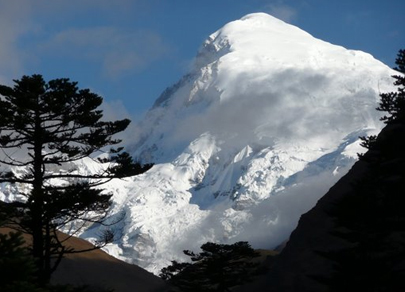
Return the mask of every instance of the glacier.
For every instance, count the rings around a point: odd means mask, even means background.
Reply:
[[[227,24],[209,37],[202,45],[189,72],[177,83],[165,90],[145,116],[132,130],[127,149],[140,161],[155,164],[151,170],[139,176],[109,182],[104,188],[113,194],[113,203],[108,216],[110,222],[120,221],[114,226],[117,240],[104,248],[111,255],[144,268],[156,274],[172,260],[186,260],[181,251],[187,249],[196,250],[207,241],[229,243],[241,240],[248,241],[256,248],[273,248],[285,241],[296,226],[300,215],[312,208],[316,202],[356,161],[358,152],[365,151],[359,145],[359,136],[375,134],[381,130],[380,113],[376,111],[380,92],[393,91],[393,70],[367,53],[348,49],[319,40],[297,27],[264,13],[254,13]],[[91,241],[103,227],[90,225],[80,236]],[[9,186],[1,185],[0,199],[8,200],[16,194]],[[78,166],[81,171],[86,172],[97,166],[87,159]]]

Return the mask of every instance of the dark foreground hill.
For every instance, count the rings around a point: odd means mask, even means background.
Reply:
[[[268,264],[269,272],[254,282],[235,291],[281,291],[285,292],[326,291],[405,291],[403,280],[405,276],[405,129],[405,123],[395,122],[386,126],[379,135],[366,154],[353,166],[351,170],[330,189],[325,196],[321,198],[313,209],[301,216],[299,223],[282,252]]]
[[[115,292],[163,292],[168,290],[167,285],[163,280],[149,272],[135,265],[128,264],[113,257],[101,250],[95,250],[87,252],[67,255],[62,261],[56,272],[52,276],[51,282],[54,284],[67,284],[77,286],[87,286],[96,288],[111,289]],[[76,250],[83,250],[93,248],[90,243],[82,239],[72,237],[65,242],[66,246],[72,247]],[[0,233],[7,233],[11,230],[4,228],[0,228]],[[25,236],[27,242],[30,239]]]
[[[96,287],[109,288],[114,289],[115,292],[150,292],[154,291],[158,292],[167,290],[165,282],[158,277],[135,265],[128,264],[113,257],[101,250],[93,250],[95,251],[69,255],[62,261],[60,266],[53,276],[52,283],[64,284],[87,285]],[[81,239],[75,238],[69,239],[69,245],[74,246],[77,250],[82,249],[90,248],[91,244]]]

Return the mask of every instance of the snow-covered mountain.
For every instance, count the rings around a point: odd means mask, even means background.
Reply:
[[[382,127],[376,107],[379,99],[379,93],[393,90],[391,76],[395,72],[367,53],[350,50],[317,39],[296,27],[263,13],[255,13],[230,23],[211,35],[203,44],[189,73],[162,94],[133,133],[134,140],[129,149],[140,161],[156,163],[154,167],[143,175],[110,182],[106,188],[115,195],[109,219],[124,218],[115,227],[119,239],[105,249],[111,254],[156,273],[174,259],[182,259],[182,249],[197,249],[203,243],[209,241],[223,242],[248,241],[255,247],[272,248],[284,241],[295,227],[301,214],[309,210],[316,202],[356,161],[357,153],[362,151],[358,141],[359,136],[378,133]],[[100,230],[94,225],[81,235],[90,240]],[[83,162],[82,169],[91,169],[91,162]]]
[[[196,249],[206,241],[232,242],[238,240],[247,240],[257,247],[274,247],[287,238],[296,225],[300,215],[310,209],[316,202],[352,165],[361,149],[358,145],[358,136],[380,132],[382,125],[379,121],[380,113],[375,110],[381,92],[392,90],[392,70],[368,54],[343,48],[317,39],[296,27],[263,13],[249,15],[230,23],[211,35],[203,44],[195,60],[193,69],[177,83],[163,92],[138,128],[132,150],[135,156],[145,162],[155,162],[155,166],[147,173],[116,185],[112,214],[125,214],[125,219],[121,226],[122,238],[108,248],[112,254],[156,272],[175,258],[180,259],[183,249]]]

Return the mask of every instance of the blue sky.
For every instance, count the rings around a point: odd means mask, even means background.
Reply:
[[[106,104],[120,115],[129,114],[135,120],[150,108],[163,90],[181,78],[187,71],[202,42],[211,34],[228,22],[254,12],[266,12],[298,27],[320,39],[352,49],[366,51],[392,68],[398,50],[405,47],[405,0],[207,0],[203,1],[185,0],[0,0],[0,83],[11,85],[11,80],[35,73],[42,74],[47,80],[64,77],[79,82],[80,88],[89,88],[103,96]]]

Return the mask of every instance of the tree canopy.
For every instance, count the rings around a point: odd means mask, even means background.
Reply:
[[[391,76],[395,79],[394,85],[399,87],[398,88],[397,92],[391,92],[379,94],[381,98],[379,106],[376,110],[388,112],[389,116],[385,116],[380,119],[386,122],[386,123],[395,121],[399,122],[403,122],[405,119],[405,56],[405,50],[399,50],[396,60],[396,65],[398,66],[393,69],[403,74]]]
[[[32,235],[32,252],[38,273],[38,280],[43,283],[48,282],[51,274],[56,269],[64,254],[77,251],[65,246],[56,231],[74,221],[84,223],[72,230],[72,234],[77,233],[86,222],[95,223],[103,223],[103,218],[110,205],[111,195],[104,193],[100,186],[112,179],[136,175],[147,171],[152,165],[143,166],[133,161],[132,157],[119,146],[121,140],[113,137],[126,129],[130,122],[126,119],[115,121],[103,121],[103,111],[98,108],[102,103],[103,98],[87,89],[79,89],[76,82],[72,82],[67,78],[45,81],[41,75],[24,76],[19,80],[14,80],[14,87],[0,85],[0,183],[14,184],[19,193],[24,199],[0,205],[0,211],[8,218],[8,226]],[[91,173],[80,171],[75,162],[85,158],[91,159],[98,167]],[[107,231],[99,241],[100,245],[113,240],[113,235]]]
[[[183,253],[190,257],[191,262],[179,263],[176,261],[172,261],[172,265],[162,269],[160,277],[179,289],[181,291],[228,291],[232,287],[240,285],[251,280],[254,275],[258,272],[258,264],[253,262],[252,259],[259,256],[259,253],[252,249],[247,242],[238,242],[230,245],[224,244],[219,244],[208,242],[201,246],[202,252],[197,254],[186,249]]]

